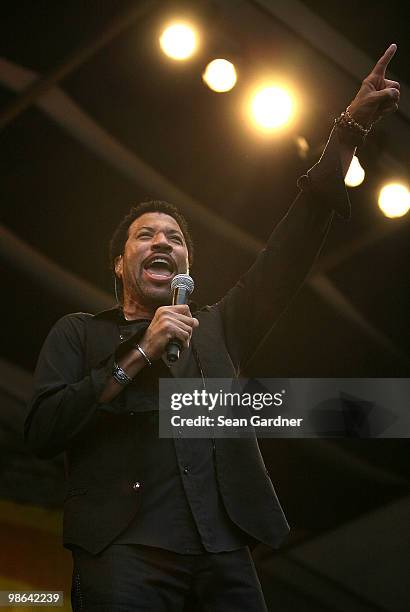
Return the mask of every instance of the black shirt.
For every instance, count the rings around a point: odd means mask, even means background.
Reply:
[[[141,447],[140,483],[141,493],[141,504],[134,520],[117,539],[115,543],[141,544],[159,547],[181,553],[193,553],[231,551],[247,544],[251,539],[231,521],[225,510],[216,479],[213,446],[211,439],[170,439],[158,437],[158,379],[170,376],[169,370],[163,361],[159,359],[151,368],[145,367],[136,377],[132,385],[140,387],[144,397],[133,412],[131,426],[135,428],[136,443]],[[127,321],[119,314],[119,334],[123,341],[144,331],[149,321]],[[180,357],[189,361],[191,377],[201,377],[195,355],[185,351]]]

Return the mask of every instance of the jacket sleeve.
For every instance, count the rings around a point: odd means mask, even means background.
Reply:
[[[97,401],[111,374],[114,354],[97,368],[92,369],[88,375],[84,376],[86,317],[91,316],[84,313],[79,313],[66,316],[59,320],[51,330],[45,341],[40,354],[34,376],[34,387],[31,401],[28,407],[28,412],[24,425],[24,433],[25,441],[34,453],[43,458],[54,456],[68,447],[77,434],[89,424],[92,419],[98,417],[98,411],[105,408],[112,409],[113,402],[108,406]]]
[[[224,297],[218,304],[221,313],[227,347],[237,371],[244,368],[266,335],[270,331],[302,285],[320,251],[325,239],[335,212],[346,220],[350,217],[350,204],[344,183],[341,166],[337,132],[334,128],[321,158],[307,173],[298,180],[299,193],[290,208],[271,234],[266,245],[250,269]]]

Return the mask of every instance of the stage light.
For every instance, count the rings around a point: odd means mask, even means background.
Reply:
[[[410,210],[410,194],[409,190],[405,185],[398,183],[391,183],[384,186],[380,191],[378,200],[378,204],[384,215],[390,218],[396,218],[404,215]]]
[[[360,185],[363,181],[365,176],[365,172],[358,159],[357,156],[353,156],[352,160],[347,173],[344,181],[347,186],[351,187],[355,187]]]
[[[266,131],[274,130],[285,126],[291,119],[294,112],[294,102],[289,92],[281,87],[275,86],[270,86],[258,90],[254,95],[251,102],[251,111],[253,119],[256,125]]]
[[[230,91],[235,86],[237,79],[236,71],[234,65],[230,62],[224,59],[215,59],[208,64],[202,76],[203,80],[208,86],[212,90],[219,93]]]
[[[198,45],[198,38],[197,34],[189,24],[181,22],[174,23],[165,28],[160,37],[160,45],[164,53],[171,58],[177,60],[185,60],[192,56]]]

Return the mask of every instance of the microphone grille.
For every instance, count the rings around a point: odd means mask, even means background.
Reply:
[[[173,291],[177,288],[185,288],[190,295],[194,291],[194,282],[191,276],[187,274],[178,274],[172,279],[171,284],[171,291]]]

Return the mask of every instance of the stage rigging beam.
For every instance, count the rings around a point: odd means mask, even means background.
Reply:
[[[158,0],[151,0],[141,3],[141,2],[133,4],[131,8],[115,16],[104,30],[97,35],[94,39],[84,44],[75,51],[62,62],[47,74],[43,76],[36,75],[36,78],[27,84],[26,88],[22,90],[19,96],[0,112],[0,130],[35,102],[51,88],[98,52],[139,18],[144,15],[158,3]]]

